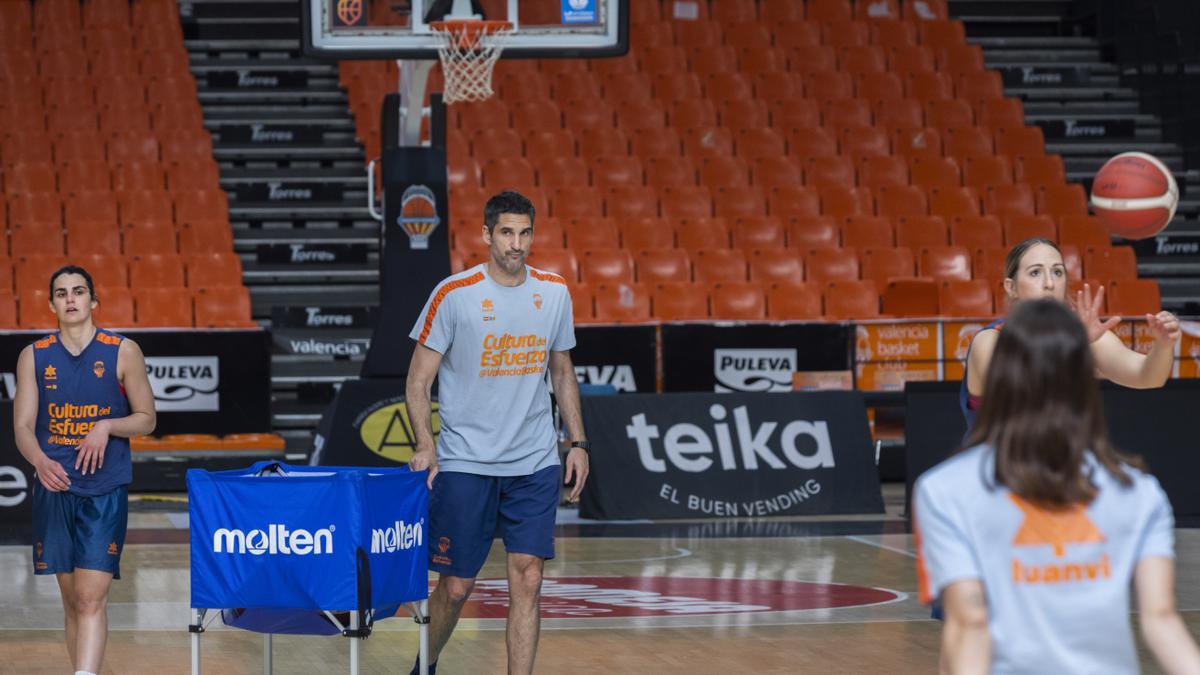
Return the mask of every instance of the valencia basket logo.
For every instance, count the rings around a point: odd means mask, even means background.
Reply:
[[[429,236],[439,225],[440,219],[437,213],[436,202],[434,194],[426,185],[411,185],[402,192],[400,214],[397,220],[409,239],[411,249],[418,250],[428,249]]]

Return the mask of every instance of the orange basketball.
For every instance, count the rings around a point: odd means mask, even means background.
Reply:
[[[1092,188],[1091,204],[1096,215],[1112,234],[1130,240],[1148,238],[1160,232],[1173,217],[1178,204],[1179,194],[1176,182],[1169,169],[1157,158],[1141,152],[1128,152],[1112,157],[1096,174]]]

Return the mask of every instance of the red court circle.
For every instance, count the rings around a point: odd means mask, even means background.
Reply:
[[[850,585],[809,582],[695,577],[556,577],[543,580],[541,614],[543,618],[597,618],[652,617],[742,614],[799,610],[845,608],[886,603],[902,597],[899,593],[884,589]],[[507,582],[503,579],[480,579],[462,613],[463,618],[497,619],[506,617],[508,603]]]

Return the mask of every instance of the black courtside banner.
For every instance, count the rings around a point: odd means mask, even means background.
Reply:
[[[584,421],[592,444],[591,475],[582,494],[580,514],[583,518],[608,519],[724,517],[880,513],[883,506],[863,399],[857,392],[820,392],[812,393],[711,394],[699,393],[583,397]]]
[[[138,343],[145,356],[148,376],[154,393],[157,416],[155,435],[187,433],[208,433],[221,435],[233,433],[266,432],[271,430],[271,403],[270,336],[265,330],[167,330],[117,331]],[[40,332],[0,333],[0,398],[11,398],[15,388],[15,366],[20,350],[46,333]]]
[[[575,326],[577,346],[570,351],[578,381],[583,384],[610,385],[619,393],[653,393],[656,389],[656,326]]]
[[[727,326],[698,324],[668,324],[662,326],[663,392],[698,391],[787,391],[793,389],[792,376],[795,371],[849,371],[852,366],[850,328],[844,324],[754,324]]]
[[[1149,470],[1160,482],[1171,503],[1176,517],[1200,517],[1200,493],[1195,489],[1194,480],[1200,473],[1200,462],[1194,430],[1194,421],[1200,394],[1200,380],[1172,380],[1160,389],[1134,390],[1105,382],[1100,384],[1110,438],[1121,451],[1141,457]],[[919,475],[950,456],[962,443],[965,426],[958,402],[959,382],[908,382],[905,391],[907,484],[909,492]]]
[[[35,479],[32,467],[27,463],[16,447],[13,432],[13,401],[0,401],[0,528],[7,526],[28,526],[31,521],[32,486]]]
[[[402,377],[406,375],[414,344],[409,334],[430,294],[437,284],[450,275],[446,156],[442,131],[444,112],[433,115],[432,136],[435,140],[430,147],[400,147],[387,143],[392,132],[386,133],[382,162],[384,224],[381,229],[380,277],[380,315],[362,371],[362,377]],[[388,95],[384,102],[384,129],[394,129],[398,126],[393,109],[398,110],[398,95]],[[431,107],[444,110],[436,100]]]
[[[396,378],[357,379],[345,382],[331,405],[332,415],[327,425],[323,424],[309,461],[314,464],[344,466],[393,466],[407,463],[412,455],[415,443],[412,424],[404,402],[405,380]],[[440,419],[434,401],[433,428],[435,435],[440,431]]]

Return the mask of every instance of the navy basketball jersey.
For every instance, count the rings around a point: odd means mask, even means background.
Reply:
[[[970,395],[967,384],[968,380],[969,349],[964,364],[964,369],[960,387],[960,406],[966,422],[966,432],[963,439],[969,438],[976,421],[977,410],[979,403],[978,397]],[[990,323],[981,330],[995,329],[999,330],[1004,322],[1003,318]]]
[[[130,415],[129,404],[118,378],[118,351],[124,337],[98,328],[92,341],[77,357],[65,349],[57,333],[34,342],[35,369],[39,392],[39,407],[36,428],[39,444],[48,457],[62,464],[70,479],[70,493],[86,496],[101,495],[132,481],[132,470],[129,439],[110,435],[104,457],[103,467],[85,477],[75,467],[77,448],[97,421],[108,418],[121,418]]]

